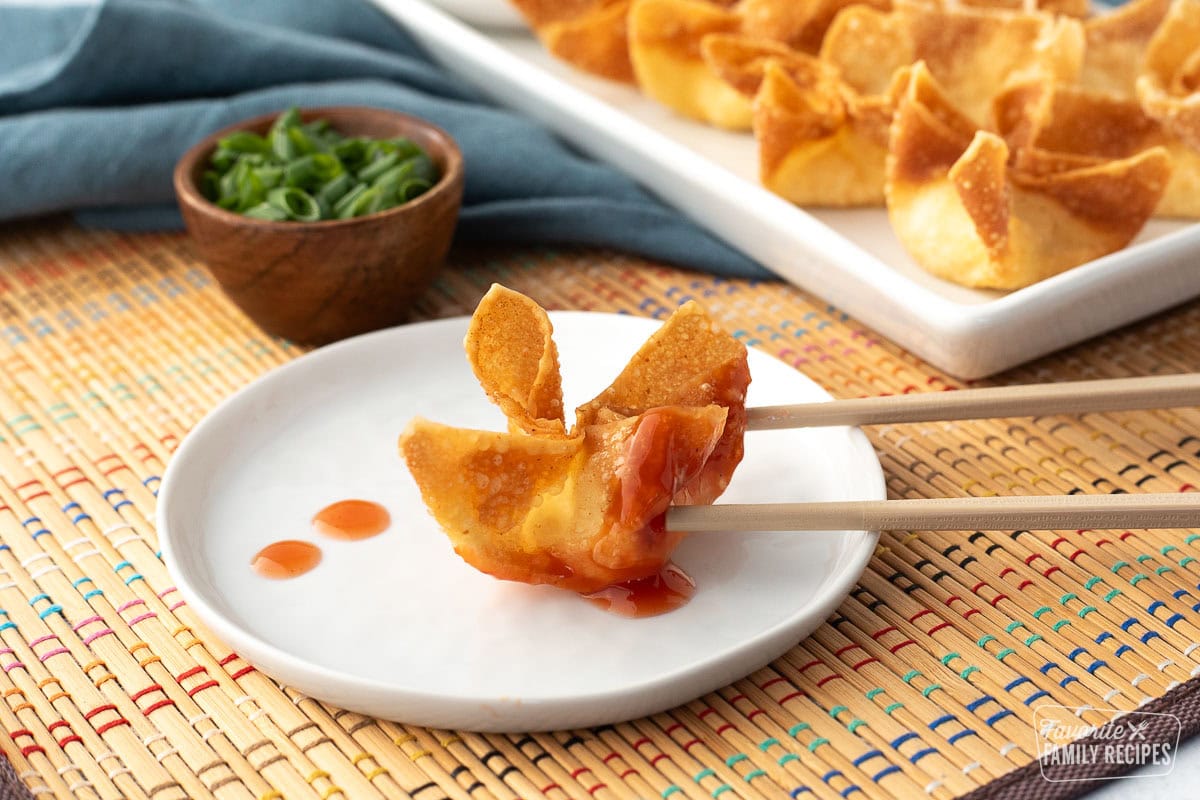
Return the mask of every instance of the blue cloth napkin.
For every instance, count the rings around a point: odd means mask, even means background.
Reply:
[[[467,177],[457,241],[599,245],[725,275],[762,278],[770,273],[659,202],[618,171],[583,158],[533,122],[487,104],[471,89],[437,69],[400,26],[365,0],[107,0],[98,4],[45,7],[0,5],[0,220],[71,209],[86,224],[133,229],[180,227],[171,186],[172,166],[186,149],[209,132],[252,116],[298,106],[367,105],[404,111],[429,120],[449,131],[464,151]]]

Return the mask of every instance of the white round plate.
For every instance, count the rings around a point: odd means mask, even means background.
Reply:
[[[847,594],[873,552],[877,537],[873,532],[694,534],[679,547],[674,560],[698,582],[695,597],[681,609],[654,618],[628,619],[603,611],[565,591],[498,581],[462,563],[427,510],[397,451],[397,436],[414,414],[460,426],[503,430],[504,420],[477,384],[462,349],[466,318],[420,323],[367,335],[315,351],[266,375],[222,404],[190,433],[170,463],[158,501],[159,532],[165,561],[186,601],[205,623],[250,663],[305,694],[360,713],[438,728],[513,731],[573,728],[634,718],[670,708],[738,679],[776,658],[817,627]],[[866,436],[854,428],[748,433],[745,457],[721,502],[823,501],[884,498],[883,472]],[[568,410],[605,388],[659,323],[610,313],[552,312]],[[388,507],[394,524],[385,534],[355,542],[329,540],[310,531],[309,520],[324,505],[346,498],[372,499]],[[802,374],[761,352],[750,350],[750,405],[826,400],[828,395]],[[259,577],[249,566],[255,552],[277,539],[308,539],[323,548],[323,563],[302,577],[280,581]]]
[[[432,0],[433,5],[438,6],[461,20],[477,27],[499,29],[527,29],[527,25],[513,5],[507,0]]]

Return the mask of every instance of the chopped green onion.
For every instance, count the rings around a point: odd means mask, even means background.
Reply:
[[[367,160],[368,150],[368,144],[366,140],[359,138],[349,138],[336,143],[331,147],[331,152],[338,157],[347,169],[356,170]]]
[[[404,137],[398,137],[388,140],[396,149],[396,152],[400,154],[401,158],[406,159],[413,156],[425,153],[416,143],[409,139]]]
[[[244,212],[244,216],[270,221],[280,222],[289,220],[290,218],[286,212],[266,202],[260,204]]]
[[[215,170],[204,170],[201,179],[201,193],[208,199],[215,202],[221,197],[220,184],[220,174]]]
[[[427,191],[432,188],[432,184],[428,181],[422,178],[413,178],[401,184],[397,189],[394,196],[399,203],[403,203],[416,198]]]
[[[316,153],[295,159],[284,167],[283,178],[285,185],[309,189],[316,189],[338,176],[344,172],[341,162],[333,155],[326,153]]]
[[[356,212],[360,209],[359,201],[371,189],[366,183],[359,183],[334,204],[333,211],[335,218],[341,219],[345,219],[356,216]]]
[[[318,190],[315,196],[318,201],[331,206],[355,186],[355,181],[348,172],[343,172],[328,182]]]
[[[413,169],[412,173],[413,177],[420,178],[426,181],[432,185],[438,178],[438,171],[436,166],[426,153],[420,153],[405,163],[413,163]]]
[[[320,209],[316,200],[306,192],[294,187],[281,187],[271,190],[267,195],[267,202],[271,205],[287,214],[288,218],[299,221],[313,222],[321,218]]]
[[[253,169],[253,172],[265,189],[277,188],[283,180],[284,174],[284,168],[275,166],[260,166]]]
[[[379,139],[342,136],[324,119],[302,122],[298,110],[293,107],[276,118],[264,136],[243,130],[222,137],[199,181],[202,194],[220,207],[258,220],[315,222],[324,219],[346,219],[378,212],[405,203],[430,189],[440,178],[437,166],[421,147],[406,137]]]
[[[261,181],[247,164],[241,171],[238,181],[238,209],[243,211],[262,203],[266,194],[266,190]],[[243,167],[239,163],[239,168]]]
[[[370,164],[358,171],[358,177],[364,181],[371,182],[399,163],[400,159],[399,153],[391,152],[376,158]]]
[[[230,152],[240,154],[256,154],[266,156],[270,154],[271,150],[270,143],[263,137],[249,131],[239,131],[222,138],[217,147]]]

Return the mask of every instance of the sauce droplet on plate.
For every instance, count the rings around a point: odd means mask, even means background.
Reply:
[[[312,519],[312,526],[317,532],[335,539],[348,540],[358,540],[372,537],[386,530],[390,524],[390,514],[381,504],[363,500],[352,499],[336,502],[320,510]]]
[[[686,604],[695,593],[695,581],[675,564],[667,564],[656,574],[646,578],[620,582],[593,593],[580,595],[585,599],[603,609],[622,616],[631,617],[649,617],[672,611]]]
[[[259,551],[252,560],[251,565],[255,572],[264,577],[275,579],[284,579],[296,577],[312,569],[321,561],[322,555],[321,550],[316,546],[306,542],[294,540],[283,540],[271,544]]]

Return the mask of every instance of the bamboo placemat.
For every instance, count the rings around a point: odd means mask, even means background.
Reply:
[[[1200,534],[1185,531],[885,533],[869,569],[832,619],[771,666],[669,713],[604,728],[531,735],[488,735],[416,728],[338,710],[278,686],[205,631],[182,600],[157,555],[153,496],[170,455],[185,434],[218,400],[299,352],[262,334],[224,299],[181,236],[87,232],[53,221],[0,227],[0,726],[0,745],[25,786],[36,796],[121,798],[496,798],[850,798],[1067,797],[1091,785],[1042,781],[1031,717],[1047,704],[1079,707],[1083,722],[1103,723],[1102,709],[1169,708],[1195,728],[1192,676],[1200,673]],[[954,389],[961,385],[864,329],[835,308],[782,284],[727,281],[604,253],[531,251],[497,257],[462,253],[419,310],[421,318],[467,314],[492,281],[501,281],[552,308],[608,310],[657,317],[694,296],[747,344],[777,355],[842,397]],[[1039,493],[1194,491],[1200,484],[1200,410],[890,426],[870,431],[894,497]],[[1190,371],[1200,366],[1199,305],[1192,304],[1004,376],[1004,381],[1025,382]]]

